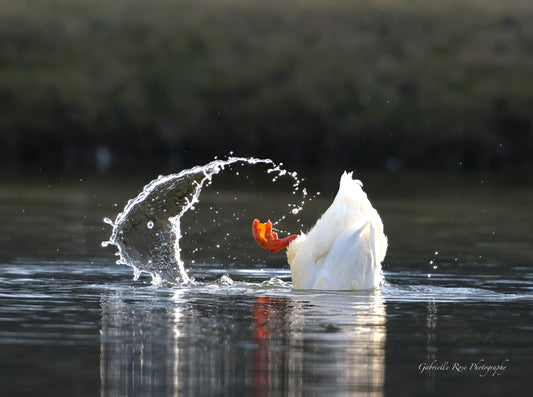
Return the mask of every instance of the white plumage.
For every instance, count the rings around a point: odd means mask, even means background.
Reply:
[[[383,278],[381,264],[387,251],[387,239],[383,231],[383,225],[380,217],[369,201],[360,181],[352,179],[352,173],[344,172],[340,180],[339,190],[333,202],[307,234],[302,233],[287,246],[287,256],[291,271],[294,288],[302,289],[343,290],[371,289],[379,286]]]

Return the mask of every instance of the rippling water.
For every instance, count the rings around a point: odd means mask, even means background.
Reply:
[[[146,275],[134,282],[131,268],[115,264],[114,250],[101,248],[100,242],[107,239],[111,230],[101,219],[114,216],[143,184],[96,180],[46,183],[3,184],[0,192],[1,224],[0,281],[0,381],[3,395],[97,395],[105,396],[162,395],[455,395],[476,393],[486,395],[528,395],[533,349],[533,245],[531,238],[533,188],[506,185],[474,178],[467,181],[438,179],[442,187],[436,192],[431,179],[361,176],[367,192],[382,216],[390,246],[384,265],[386,284],[378,290],[353,292],[293,291],[289,271],[282,254],[270,255],[254,245],[248,226],[254,217],[286,209],[289,199],[279,191],[249,186],[237,191],[230,182],[212,186],[203,194],[198,209],[182,220],[182,256],[197,284],[189,286],[154,286]],[[310,224],[326,208],[337,189],[331,175],[319,180],[322,196],[307,205],[300,218],[288,219],[282,226],[288,230]],[[221,244],[221,230],[232,237]]]

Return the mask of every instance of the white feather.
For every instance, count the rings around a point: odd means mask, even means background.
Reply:
[[[290,243],[287,249],[287,257],[291,268],[293,287],[300,289],[346,290],[369,289],[379,286],[383,278],[381,264],[385,257],[387,246],[387,239],[383,232],[383,225],[380,217],[369,201],[360,181],[352,179],[352,173],[344,172],[340,180],[339,190],[333,202],[307,234],[303,233]]]

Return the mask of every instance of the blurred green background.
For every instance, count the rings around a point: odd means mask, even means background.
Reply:
[[[21,0],[0,2],[0,167],[5,173],[14,170],[104,171],[175,170],[228,154],[268,157],[294,167],[321,168],[360,168],[386,170],[416,169],[531,173],[533,166],[533,3],[529,0],[441,0],[373,0],[359,1],[337,0],[254,1],[224,0]]]

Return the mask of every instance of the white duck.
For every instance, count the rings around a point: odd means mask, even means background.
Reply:
[[[369,201],[360,181],[352,179],[352,173],[344,172],[340,180],[339,190],[333,202],[307,234],[293,235],[279,240],[272,230],[272,222],[261,223],[256,218],[253,223],[252,232],[257,242],[268,251],[275,252],[287,247],[287,258],[291,269],[293,285],[298,289],[347,290],[370,289],[377,287],[383,279],[381,264],[385,257],[387,246],[387,239],[383,232],[383,225],[380,217]]]

